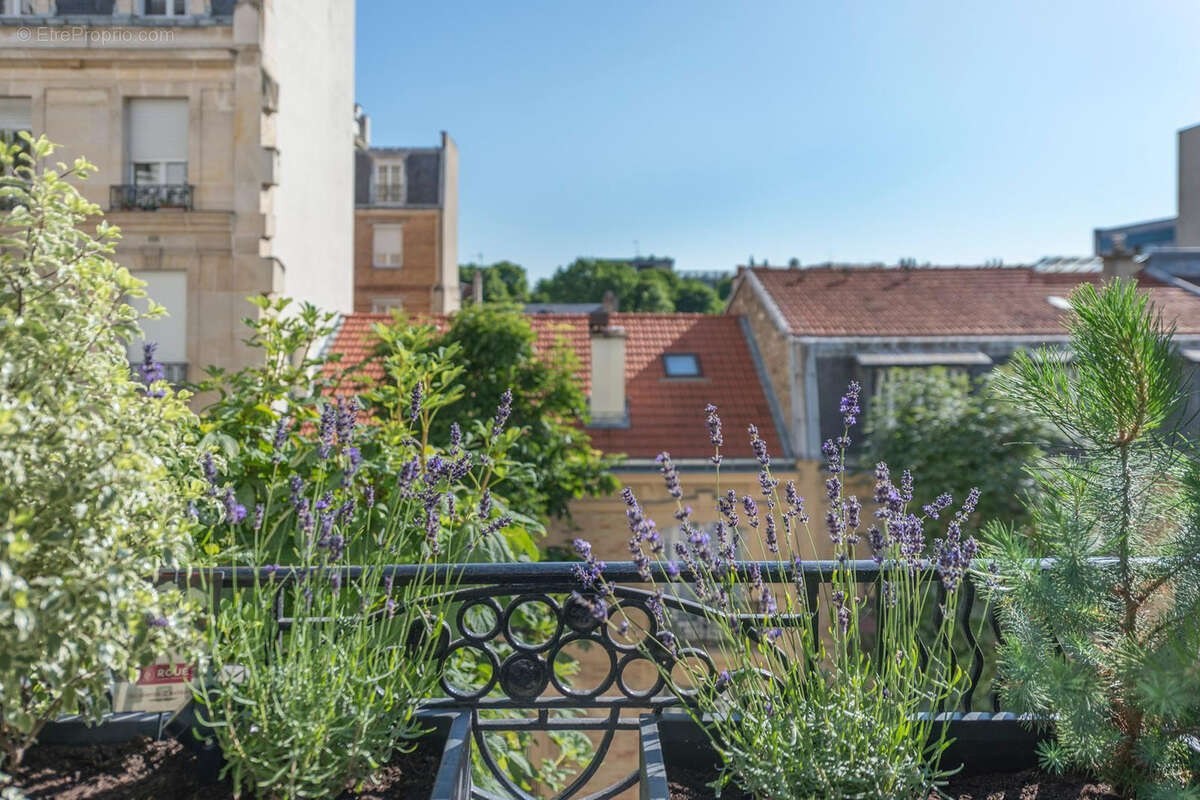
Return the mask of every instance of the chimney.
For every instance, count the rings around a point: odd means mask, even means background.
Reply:
[[[611,313],[607,310],[599,310],[591,313],[588,320],[591,352],[591,391],[589,407],[592,424],[604,426],[620,426],[628,423],[625,389],[625,346],[626,334],[624,329],[611,324]]]
[[[605,291],[602,300],[602,306],[603,310],[609,313],[616,313],[619,309],[619,302],[614,292],[610,289]]]
[[[1102,275],[1106,278],[1122,278],[1136,276],[1142,265],[1135,258],[1134,254],[1126,249],[1123,233],[1115,235],[1111,252],[1102,256]]]
[[[477,305],[483,305],[483,278],[481,269],[476,269],[473,274],[472,279],[472,302]]]

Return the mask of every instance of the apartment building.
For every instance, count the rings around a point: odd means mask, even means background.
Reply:
[[[437,148],[369,147],[369,120],[360,114],[358,145],[355,154],[354,311],[379,313],[400,310],[410,313],[448,313],[459,309],[461,301],[458,272],[457,237],[458,209],[458,147],[445,131]]]
[[[170,379],[198,378],[208,363],[237,368],[248,360],[241,319],[255,313],[246,298],[252,295],[288,296],[335,311],[352,310],[353,201],[354,1],[345,0],[0,0],[0,137],[21,129],[44,134],[60,145],[64,161],[83,154],[100,169],[81,189],[123,233],[116,258],[149,284],[149,294],[166,307],[170,317],[146,324],[146,337],[157,342]]]

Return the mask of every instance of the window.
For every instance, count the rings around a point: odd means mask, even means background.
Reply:
[[[187,273],[183,271],[148,271],[133,271],[133,276],[147,282],[146,291],[148,297],[132,299],[128,303],[144,313],[148,308],[148,299],[152,299],[166,308],[167,316],[143,320],[139,323],[146,338],[130,340],[127,345],[127,354],[131,363],[140,364],[143,359],[143,346],[145,342],[157,343],[156,359],[163,364],[169,381],[176,382],[186,380],[187,362],[187,328],[188,308]]]
[[[677,353],[679,354],[664,354],[662,358],[665,373],[667,377],[699,377],[701,373],[697,354]]]
[[[181,185],[187,183],[188,119],[188,103],[186,99],[164,98],[136,98],[129,101],[127,109],[127,143],[129,163],[129,182],[136,185]]]
[[[399,268],[403,263],[403,227],[399,225],[375,225],[373,229],[373,263],[374,267]]]
[[[23,151],[28,153],[28,146],[19,136],[20,131],[31,132],[32,128],[31,119],[31,99],[23,97],[0,97],[0,145],[7,146],[14,144],[20,144]],[[0,203],[10,205],[13,198],[4,198]]]
[[[27,97],[0,97],[0,142],[9,145],[19,141],[18,133],[22,131],[31,132],[32,126],[31,99]]]
[[[32,15],[35,13],[33,7],[33,0],[0,0],[0,16],[13,16]]]
[[[371,313],[387,313],[393,311],[404,311],[403,297],[376,297],[371,299]]]
[[[169,17],[180,16],[185,16],[187,13],[187,0],[143,0],[144,4],[144,9],[143,13],[148,16],[165,16]]]
[[[405,167],[403,161],[390,163],[380,163],[377,168],[376,177],[376,202],[385,203],[405,203]]]

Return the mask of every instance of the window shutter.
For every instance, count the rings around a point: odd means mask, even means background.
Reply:
[[[128,128],[127,138],[130,161],[137,162],[167,161],[186,162],[188,158],[188,100],[180,98],[136,98],[129,101],[127,120]]]
[[[0,130],[14,131],[19,130],[32,131],[31,99],[27,97],[0,97]]]
[[[403,240],[402,226],[396,225],[376,225],[373,230],[373,263],[377,266],[384,266],[397,267],[402,266]]]

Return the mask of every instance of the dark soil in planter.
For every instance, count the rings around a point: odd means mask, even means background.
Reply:
[[[1073,776],[1050,776],[1035,769],[1014,773],[979,774],[952,779],[943,791],[955,800],[1119,800],[1108,785]],[[715,770],[703,771],[673,768],[668,764],[668,775],[671,800],[713,800],[715,791],[706,785],[716,779],[718,774]],[[721,800],[750,800],[750,796],[731,785],[722,790]],[[937,795],[931,795],[931,800],[936,800]]]
[[[1088,778],[1068,775],[1064,776],[1049,775],[1039,770],[1027,770],[1014,773],[981,774],[951,778],[943,791],[956,800],[1118,800],[1119,796],[1113,792],[1108,784],[1097,783]]]
[[[695,770],[671,765],[669,761],[667,765],[669,790],[671,800],[709,800],[715,797],[715,790],[706,785],[718,779],[719,773],[716,769],[704,770]],[[721,800],[752,800],[751,796],[742,791],[732,783],[722,789]]]
[[[30,750],[20,768],[15,771],[16,783],[32,800],[160,800],[231,800],[233,793],[228,781],[208,786],[200,785],[194,756],[175,740],[157,741],[140,737],[127,743],[92,746],[42,746]],[[421,742],[413,753],[396,755],[391,762],[377,773],[377,783],[358,792],[346,791],[340,800],[406,800],[428,796],[440,762],[441,749],[432,742]]]

